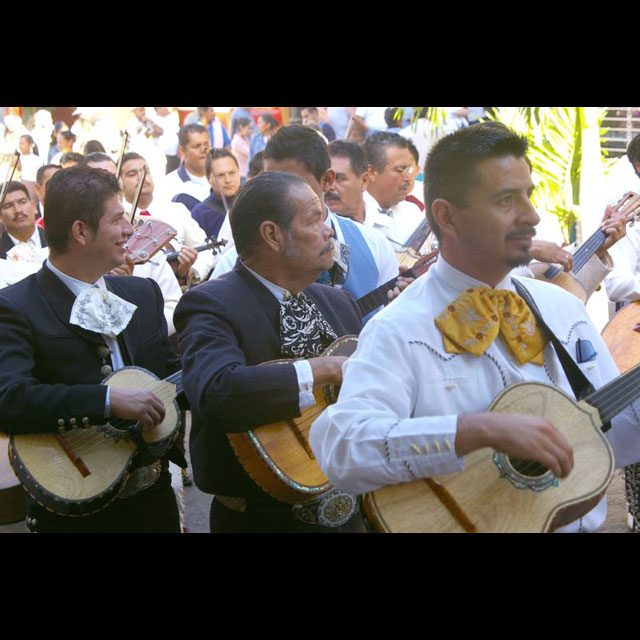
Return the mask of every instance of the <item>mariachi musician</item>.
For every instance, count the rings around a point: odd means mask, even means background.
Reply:
[[[616,366],[580,300],[559,287],[535,280],[511,278],[511,269],[530,260],[531,238],[540,219],[530,202],[533,185],[526,157],[527,141],[500,123],[484,123],[455,132],[439,141],[432,149],[425,166],[425,194],[430,223],[440,242],[441,256],[425,277],[419,279],[391,306],[369,322],[361,334],[357,352],[345,363],[343,383],[337,403],[328,407],[311,427],[310,442],[319,464],[336,487],[359,495],[386,486],[465,471],[465,456],[483,448],[541,463],[558,478],[569,476],[574,465],[573,449],[560,431],[546,418],[531,415],[487,412],[494,398],[510,384],[526,381],[546,383],[576,397],[554,347],[541,330],[533,310],[516,290],[533,299],[540,315],[564,347],[583,377],[597,389],[619,375]],[[616,467],[640,460],[637,409],[632,405],[612,420],[606,436],[614,451]],[[606,504],[604,498],[590,512],[565,527],[564,531],[587,531],[597,529],[605,520]]]
[[[363,321],[353,298],[345,291],[314,283],[319,274],[333,266],[332,229],[324,224],[324,205],[302,178],[285,172],[264,172],[243,185],[232,206],[231,227],[239,257],[234,269],[185,293],[176,310],[175,320],[182,358],[185,393],[192,403],[192,426],[190,446],[195,482],[202,491],[213,494],[210,519],[211,532],[292,532],[353,531],[362,528],[354,498],[344,524],[329,522],[323,527],[316,516],[322,506],[321,502],[301,510],[268,496],[243,469],[231,447],[226,433],[246,431],[256,426],[299,416],[302,410],[314,404],[312,386],[341,382],[344,357],[320,355],[338,337],[359,332]],[[281,358],[303,358],[297,362],[271,366],[257,366]]]
[[[170,349],[160,288],[149,279],[104,276],[124,261],[124,244],[133,231],[119,200],[120,187],[116,176],[84,167],[75,167],[56,173],[48,183],[46,236],[51,255],[40,271],[0,292],[0,354],[3,364],[0,374],[0,430],[8,434],[65,432],[69,429],[102,424],[110,416],[137,421],[143,430],[161,422],[166,412],[162,401],[152,392],[135,389],[108,389],[99,383],[113,370],[128,365],[143,367],[163,379],[180,365]],[[178,510],[167,470],[170,453],[164,458],[135,468],[118,498],[99,512],[81,517],[67,517],[50,512],[29,498],[27,525],[35,532],[179,532]],[[112,311],[106,316],[105,305]]]

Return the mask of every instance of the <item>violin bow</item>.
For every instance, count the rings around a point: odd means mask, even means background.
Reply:
[[[136,211],[140,197],[142,189],[146,176],[146,166],[142,168],[142,173],[141,178],[138,184],[135,195],[133,200],[131,214],[131,219],[130,221],[132,225],[134,224],[135,216]]]
[[[128,132],[126,130],[123,132],[121,131],[122,138],[122,142],[118,161],[116,169],[116,177],[119,178],[120,176],[121,168],[124,154],[125,154],[128,142],[129,136]]]

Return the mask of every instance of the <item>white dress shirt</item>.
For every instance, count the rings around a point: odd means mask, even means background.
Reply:
[[[617,242],[608,250],[613,260],[613,268],[605,280],[605,287],[610,300],[614,302],[626,302],[640,299],[640,226],[627,226],[627,235]]]
[[[398,251],[424,219],[425,215],[420,210],[418,206],[411,202],[403,201],[389,208],[387,214],[381,212],[381,204],[366,190],[363,194],[365,205],[365,218],[364,225],[379,231],[390,241],[393,249]]]
[[[458,415],[486,411],[497,394],[511,384],[524,381],[541,382],[558,387],[573,397],[572,390],[551,344],[544,348],[545,366],[529,363],[518,365],[503,340],[498,337],[481,357],[465,353],[456,355],[445,352],[441,335],[433,319],[466,288],[486,285],[455,269],[440,257],[427,274],[414,282],[385,309],[371,319],[363,329],[356,352],[343,366],[344,379],[338,402],[328,407],[314,423],[310,432],[310,443],[322,469],[337,487],[355,494],[362,494],[385,486],[464,470],[464,459],[457,456],[454,448]],[[596,389],[616,377],[618,371],[605,345],[579,300],[559,287],[535,280],[522,279],[547,322],[573,357],[577,338],[590,340],[598,355],[595,360],[578,365]],[[613,427],[606,435],[613,449],[618,467],[640,460],[640,425],[630,406],[612,421]],[[590,512],[561,531],[594,530],[606,519],[606,502],[605,498]],[[494,288],[516,290],[509,275]]]
[[[173,197],[179,194],[184,193],[192,196],[201,202],[205,200],[210,194],[211,187],[206,176],[198,177],[186,172],[190,180],[184,183],[178,174],[176,169],[158,180],[154,179],[159,192],[156,195],[156,199],[162,199],[171,201]]]

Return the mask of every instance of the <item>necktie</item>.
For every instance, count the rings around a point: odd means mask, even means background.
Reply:
[[[141,216],[149,216],[151,215],[148,210],[143,210],[145,211],[140,211],[139,214]]]
[[[95,285],[84,290],[77,296],[72,309],[69,322],[82,328],[114,338],[126,328],[137,306],[108,291],[100,289]]]
[[[388,216],[391,216],[391,213],[390,209],[382,207],[381,207],[377,210],[381,213]]]
[[[449,353],[460,353],[465,351],[478,356],[482,355],[500,332],[514,357],[522,364],[530,361],[539,365],[544,365],[543,349],[546,343],[530,310],[524,299],[512,291],[480,287],[468,289],[449,305],[434,321],[443,336],[444,349]]]
[[[284,357],[305,358],[319,356],[327,346],[337,339],[337,334],[322,316],[320,311],[314,302],[302,292],[296,295],[286,292],[284,301],[280,307],[280,335],[282,347],[282,353]]]

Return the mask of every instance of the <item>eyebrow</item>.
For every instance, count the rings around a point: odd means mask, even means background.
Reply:
[[[522,190],[517,188],[512,189],[504,189],[492,194],[492,197],[498,198],[502,197],[506,195],[517,194]],[[535,185],[531,184],[527,189],[527,193],[532,193],[536,189]]]

